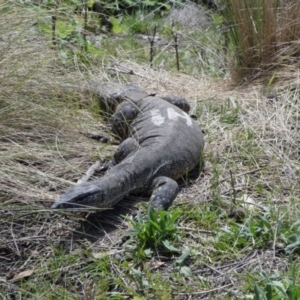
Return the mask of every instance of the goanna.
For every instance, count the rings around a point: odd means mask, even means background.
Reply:
[[[135,85],[121,85],[117,83],[110,83],[98,84],[91,82],[89,86],[89,91],[97,95],[101,103],[105,105],[108,111],[115,111],[110,119],[113,132],[121,137],[122,141],[117,149],[111,162],[111,166],[105,174],[99,179],[94,181],[81,183],[69,189],[60,200],[53,204],[51,208],[74,208],[91,207],[110,208],[129,194],[136,191],[147,191],[151,193],[150,204],[156,209],[168,209],[178,194],[179,188],[176,180],[202,163],[203,159],[204,138],[201,128],[187,113],[190,107],[188,103],[184,98],[174,97],[161,98],[148,94]]]

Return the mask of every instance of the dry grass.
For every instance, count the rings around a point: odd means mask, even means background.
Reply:
[[[68,297],[82,299],[107,298],[115,287],[102,286],[97,277],[107,267],[106,280],[118,279],[111,282],[125,298],[140,293],[137,284],[129,275],[129,269],[122,269],[114,258],[115,253],[124,252],[120,244],[120,238],[128,228],[128,223],[112,214],[75,215],[64,213],[54,213],[48,208],[97,158],[109,155],[114,148],[88,139],[79,133],[83,130],[101,131],[104,127],[96,123],[101,120],[89,109],[95,102],[79,91],[70,91],[63,87],[67,84],[84,85],[87,76],[75,67],[67,69],[59,63],[57,55],[40,35],[33,22],[35,15],[25,17],[16,7],[14,13],[4,14],[0,21],[2,41],[0,83],[1,90],[0,109],[0,254],[2,262],[0,268],[0,294],[23,295],[19,299],[39,297],[45,299],[58,297],[65,287],[69,292]],[[163,299],[179,298],[206,299],[211,295],[230,298],[235,293],[239,296],[247,281],[246,276],[260,269],[284,272],[289,265],[288,258],[278,256],[275,247],[262,250],[245,249],[238,253],[228,252],[218,256],[212,246],[212,237],[206,237],[202,230],[213,230],[212,236],[219,230],[218,226],[227,222],[222,218],[212,227],[203,220],[196,221],[189,216],[195,212],[205,220],[205,205],[215,202],[216,192],[226,212],[232,204],[232,185],[230,181],[230,170],[235,178],[236,202],[250,217],[266,206],[284,216],[291,223],[299,217],[298,199],[300,195],[299,184],[299,133],[298,76],[288,78],[293,89],[276,89],[282,86],[281,82],[272,88],[278,95],[278,100],[268,100],[264,85],[258,84],[234,90],[228,82],[152,69],[134,62],[118,58],[121,62],[112,59],[110,70],[96,67],[89,69],[89,77],[98,80],[118,80],[122,82],[134,82],[149,91],[164,95],[169,93],[187,97],[193,103],[193,112],[199,116],[199,122],[206,132],[206,165],[203,177],[187,188],[183,189],[174,206],[184,207],[181,225],[184,229],[185,244],[192,248],[198,260],[191,261],[190,266],[194,275],[190,280],[176,279],[170,262],[158,257],[142,265],[153,277],[160,292],[169,295]],[[22,276],[21,272],[34,270],[36,275],[27,272],[28,281],[18,279],[17,275]],[[98,264],[96,274],[89,269],[92,263]],[[133,70],[136,75],[124,74],[121,70]],[[100,265],[99,255],[105,258],[105,266]],[[245,199],[254,201],[249,205],[245,204]]]
[[[238,80],[252,79],[266,73],[270,77],[270,71],[281,68],[289,63],[297,63],[299,55],[299,51],[298,47],[300,22],[299,23],[300,13],[300,5],[298,1],[292,1],[262,0],[257,1],[245,0],[241,1],[235,0],[226,0],[225,18],[229,25],[229,34],[235,47],[235,61],[234,63],[237,68],[235,75]]]

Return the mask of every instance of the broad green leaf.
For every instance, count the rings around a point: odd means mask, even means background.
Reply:
[[[272,286],[269,284],[267,284],[266,289],[266,296],[267,300],[272,300]]]
[[[184,266],[180,268],[180,273],[181,273],[188,277],[192,277],[193,274],[192,273],[191,269],[189,267],[185,266]]]
[[[147,249],[145,249],[144,252],[147,257],[151,257],[153,253],[153,251],[149,248]]]
[[[292,253],[296,250],[300,248],[299,245],[300,247],[300,241],[297,241],[297,242],[290,244],[285,247],[285,251],[287,254],[291,254]]]
[[[255,283],[254,290],[254,300],[261,300],[262,299],[260,295],[261,293],[261,291],[257,285]]]
[[[151,220],[150,219],[150,223],[154,226],[153,227],[157,228],[155,229],[158,230],[160,232],[162,232],[162,230],[157,223]]]
[[[175,252],[179,252],[180,250],[172,245],[170,243],[168,240],[164,240],[166,241],[162,241],[163,244],[165,248],[169,250],[170,251]]]
[[[176,264],[182,265],[183,263],[190,254],[190,250],[189,249],[185,249],[180,257],[176,260]]]

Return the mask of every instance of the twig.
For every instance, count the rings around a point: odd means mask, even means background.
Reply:
[[[52,18],[52,43],[55,48],[56,45],[56,23],[57,17],[55,16],[57,15],[52,15],[51,20]],[[55,11],[54,13],[55,14]]]
[[[155,53],[154,44],[155,38],[157,27],[157,25],[155,25],[154,28],[152,37],[151,38],[148,34],[148,40],[150,44],[150,67],[153,67],[153,61]]]
[[[231,170],[229,170],[230,174],[230,182],[232,190],[233,197],[232,200],[233,206],[236,206],[236,196],[235,181]],[[230,209],[233,210],[233,207]]]
[[[235,177],[239,177],[245,175],[255,173],[261,170],[263,168],[259,168],[255,169],[241,173],[240,173],[236,175],[235,176]],[[223,179],[218,182],[219,184],[231,179],[231,177],[227,177]]]
[[[127,74],[134,75],[147,79],[151,79],[149,77],[139,74],[138,74],[132,70],[126,68],[126,67],[121,66],[118,66],[114,67],[109,67],[106,69],[111,70],[112,70],[116,72],[119,72]]]
[[[92,177],[96,171],[100,171],[100,170],[105,167],[101,167],[100,161],[99,160],[95,163],[88,169],[83,177],[77,181],[77,184],[82,184],[80,183],[86,182],[90,179],[91,175]]]
[[[52,22],[52,43],[54,47],[55,47],[57,43],[56,40],[56,28],[57,14],[57,10],[59,6],[60,2],[61,1],[57,0],[55,3],[54,13],[53,14],[51,18]]]
[[[197,292],[187,293],[179,293],[179,295],[201,295],[209,293],[222,289],[226,288],[233,285],[233,283],[229,283],[229,284],[219,287],[208,290],[201,291]]]
[[[197,232],[202,233],[213,235],[216,235],[216,232],[208,230],[199,229],[193,228],[184,227],[182,226],[178,226],[179,229],[183,229],[184,230]]]
[[[86,34],[87,30],[88,14],[88,7],[87,0],[84,0],[84,22],[83,33],[82,33],[84,41],[86,42]]]
[[[178,37],[177,33],[174,32],[174,22],[172,25],[172,33],[174,40],[174,44],[176,59],[177,70],[179,71],[180,69],[179,57],[178,46]]]
[[[225,273],[225,272],[228,273],[228,272],[233,270],[238,269],[248,264],[257,254],[257,249],[255,252],[250,255],[248,255],[245,257],[240,261],[236,261],[222,265],[218,267],[215,267],[213,268],[219,272],[222,272],[218,270],[223,270],[223,275],[219,275],[216,277],[214,277],[214,279],[222,277]],[[200,274],[204,272],[200,269],[193,272],[195,275]],[[227,269],[228,270],[225,270],[223,269]],[[231,269],[228,269],[229,267]],[[245,262],[246,260],[246,264]]]
[[[217,273],[221,276],[224,276],[224,273],[213,267],[209,265],[202,261],[203,266],[204,265],[209,269]]]
[[[32,241],[35,240],[33,241],[41,240],[45,240],[49,239],[49,237],[45,235],[43,236],[32,236],[19,238],[15,239],[15,238],[11,240],[5,241],[2,240],[1,243],[2,245],[5,244],[15,243],[16,245],[16,242]],[[18,246],[17,249],[18,251]]]

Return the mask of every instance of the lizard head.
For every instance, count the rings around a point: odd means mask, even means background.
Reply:
[[[97,207],[105,207],[106,204],[104,200],[106,194],[101,186],[101,184],[97,184],[97,182],[84,182],[71,188],[61,197],[59,201],[55,202],[51,207],[52,209],[69,208],[76,208]]]

